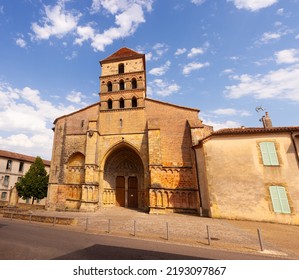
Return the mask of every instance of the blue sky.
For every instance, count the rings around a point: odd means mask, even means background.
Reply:
[[[147,64],[147,94],[151,98],[180,105],[201,109],[199,117],[207,124],[213,125],[215,130],[220,128],[246,126],[250,127],[261,126],[260,119],[265,111],[256,111],[256,107],[260,107],[269,112],[274,126],[288,126],[299,125],[299,24],[298,20],[299,0],[159,0],[0,0],[0,148],[34,156],[39,155],[47,159],[51,158],[53,135],[52,129],[55,118],[79,109],[99,101],[99,89],[100,61],[124,46],[146,54]]]

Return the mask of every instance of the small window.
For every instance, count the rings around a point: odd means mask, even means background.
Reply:
[[[20,182],[22,178],[23,177],[18,177],[17,180],[17,182]]]
[[[108,109],[112,109],[113,104],[111,99],[109,99],[108,102]]]
[[[263,162],[264,165],[269,166],[279,166],[279,162],[278,159],[274,142],[262,142],[259,144],[262,156]]]
[[[7,196],[7,192],[2,192],[1,195],[1,200],[6,200]]]
[[[111,92],[112,90],[112,82],[109,81],[107,84],[108,92]]]
[[[132,89],[136,89],[137,87],[137,81],[134,77],[131,82]]]
[[[3,185],[7,187],[8,187],[9,183],[9,181],[10,177],[7,175],[5,175]]]
[[[119,83],[119,88],[120,90],[124,90],[125,88],[125,84],[123,80],[122,79]]]
[[[124,100],[122,97],[119,101],[119,108],[124,108],[125,107]]]
[[[118,65],[118,72],[119,74],[123,74],[124,72],[124,64],[122,63]]]
[[[7,163],[6,170],[11,170],[12,166],[12,160],[8,160]]]
[[[137,107],[137,99],[138,98],[134,97],[132,99],[132,107]]]
[[[273,209],[275,213],[279,213],[290,214],[291,212],[288,200],[286,193],[285,188],[280,186],[270,186],[270,188],[269,189],[272,203]]]
[[[19,172],[23,172],[24,166],[24,162],[20,162],[19,167]]]

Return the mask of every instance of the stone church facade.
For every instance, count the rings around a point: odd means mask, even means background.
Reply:
[[[122,48],[100,62],[102,70],[100,78],[100,102],[70,114],[55,119],[53,150],[46,208],[50,210],[67,210],[94,211],[100,207],[115,206],[136,208],[153,213],[163,213],[168,211],[183,212],[199,212],[200,199],[196,161],[196,155],[192,147],[197,144],[199,140],[210,134],[211,128],[202,124],[198,117],[199,110],[175,105],[148,98],[146,92],[146,70],[145,55],[126,48]]]

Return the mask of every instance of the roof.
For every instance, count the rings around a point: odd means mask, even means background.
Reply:
[[[65,115],[63,115],[59,117],[58,117],[54,120],[53,124],[57,124],[55,123],[60,119],[71,116],[88,109],[94,106],[100,105],[100,102],[95,102],[97,103],[92,104],[78,110]]]
[[[18,160],[32,163],[34,162],[36,158],[31,156],[21,154],[8,151],[0,150],[0,157],[2,157],[10,159],[14,159]],[[50,166],[51,162],[52,161],[44,160],[43,161],[46,166]]]
[[[218,130],[213,132],[209,135],[203,139],[199,140],[199,143],[203,142],[210,139],[215,136],[221,136],[238,135],[259,134],[278,133],[282,133],[289,132],[287,133],[299,132],[299,126],[290,126],[288,127],[273,127],[269,128],[259,127],[249,127],[231,128],[227,128]]]
[[[165,102],[158,100],[153,99],[146,97],[145,100],[154,102],[159,103],[165,105],[171,106],[182,109],[194,111],[200,112],[200,110],[196,108],[186,107],[187,106],[182,106],[170,103]]]
[[[104,59],[100,61],[100,64],[109,62],[113,61],[117,61],[125,59],[143,58],[144,60],[145,55],[134,51],[128,48],[125,47],[120,49],[111,55]]]
[[[245,134],[260,133],[264,133],[283,132],[290,132],[299,131],[299,126],[291,126],[289,127],[273,127],[269,128],[259,127],[248,127],[250,128],[245,127],[235,128],[231,128],[221,129],[213,132],[212,135],[222,135],[241,134]]]

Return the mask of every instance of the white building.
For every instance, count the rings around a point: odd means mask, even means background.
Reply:
[[[14,203],[12,200],[12,194],[15,184],[19,181],[22,176],[24,176],[29,169],[31,165],[35,161],[35,157],[25,155],[11,152],[2,150],[0,150],[0,206],[14,205]],[[50,167],[50,161],[43,160],[46,169],[49,174]],[[29,203],[32,202],[28,200],[26,201],[19,199],[19,202]]]

